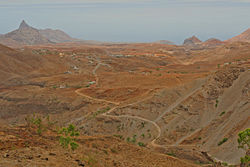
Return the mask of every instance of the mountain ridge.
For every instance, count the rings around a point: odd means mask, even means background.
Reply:
[[[21,25],[20,23],[19,28],[6,34],[4,34],[0,35],[0,43],[6,45],[10,47],[15,47],[27,45],[34,45],[49,44],[58,43],[71,42],[80,41],[78,40],[73,38],[61,30],[45,29],[37,29],[29,25],[24,21],[26,20],[22,20]]]

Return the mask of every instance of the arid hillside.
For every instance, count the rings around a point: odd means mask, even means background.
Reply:
[[[226,41],[229,42],[235,42],[239,41],[244,42],[250,42],[250,28],[248,28],[248,29],[239,35],[232,38]]]
[[[36,129],[28,126],[21,126],[23,127],[7,128],[1,127],[0,134],[1,143],[0,144],[0,166],[3,167],[23,166],[21,167],[36,166],[41,166],[55,167],[66,166],[75,167],[84,166],[103,167],[107,166],[126,167],[131,167],[135,166],[142,167],[151,167],[156,165],[160,167],[196,167],[197,165],[186,162],[170,156],[153,152],[148,148],[135,146],[122,141],[119,137],[109,136],[100,136],[90,137],[84,136],[77,137],[76,141],[79,145],[78,149],[74,151],[62,148],[59,144],[59,138],[58,134],[50,130],[44,131],[40,137],[37,133]]]
[[[210,45],[178,46],[159,43],[111,44],[64,43],[29,46],[15,49],[0,45],[0,153],[0,166],[8,167],[17,166],[63,166],[91,166],[95,167],[104,166],[151,166],[222,166],[226,164],[236,165],[240,164],[240,158],[246,153],[237,147],[237,135],[240,131],[250,127],[249,98],[250,72],[250,42],[234,42]],[[80,132],[80,136],[75,138],[80,147],[74,151],[60,147],[58,130],[73,123]],[[29,124],[26,118],[40,118],[44,124],[47,120],[47,124],[40,135],[38,123]],[[217,39],[210,42],[217,43]],[[47,118],[51,118],[49,124]]]

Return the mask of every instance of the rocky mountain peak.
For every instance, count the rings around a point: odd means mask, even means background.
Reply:
[[[192,45],[197,44],[203,42],[196,37],[197,36],[193,36],[187,39],[185,39],[183,44],[186,45]]]
[[[31,27],[23,20],[20,25],[19,28],[20,29],[27,28]]]

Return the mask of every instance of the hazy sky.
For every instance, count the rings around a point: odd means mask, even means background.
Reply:
[[[180,44],[186,38],[195,35],[204,40],[214,37],[224,40],[236,35],[250,27],[250,0],[0,0],[0,34],[6,33],[17,28],[22,20],[25,19],[27,23],[36,28],[47,28],[60,29],[74,37],[78,38],[91,40],[112,41],[144,42],[160,40],[169,40]]]

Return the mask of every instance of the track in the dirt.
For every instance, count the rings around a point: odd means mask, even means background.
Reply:
[[[110,113],[119,108],[125,107],[137,104],[148,99],[149,98],[151,98],[151,96],[146,98],[139,101],[124,105],[120,106],[119,107],[120,103],[115,102],[102,99],[94,98],[90,96],[84,94],[79,92],[84,88],[82,88],[78,89],[74,92],[80,96],[96,101],[109,103],[110,104],[115,104],[116,106],[111,109],[107,112],[102,114],[104,116],[114,118],[125,118],[136,119],[140,120],[153,124],[156,128],[158,132],[158,135],[150,142],[151,146],[156,147],[166,148],[165,146],[161,145],[155,143],[157,139],[159,139],[161,135],[161,130],[160,126],[155,122],[158,122],[165,114],[170,112],[186,99],[191,96],[199,90],[202,88],[200,87],[199,87],[186,95],[186,96],[179,98],[176,102],[171,105],[158,117],[153,121],[137,116],[125,115],[116,116],[114,115],[107,115]],[[98,86],[99,80],[98,76],[96,73],[96,72],[100,66],[101,65],[107,65],[102,63],[101,62],[98,57],[97,61],[98,63],[93,70],[92,73],[95,77],[96,81],[96,85]],[[178,146],[184,139],[193,134],[193,133],[189,135],[184,137],[176,142],[175,144],[171,145],[172,146]]]

